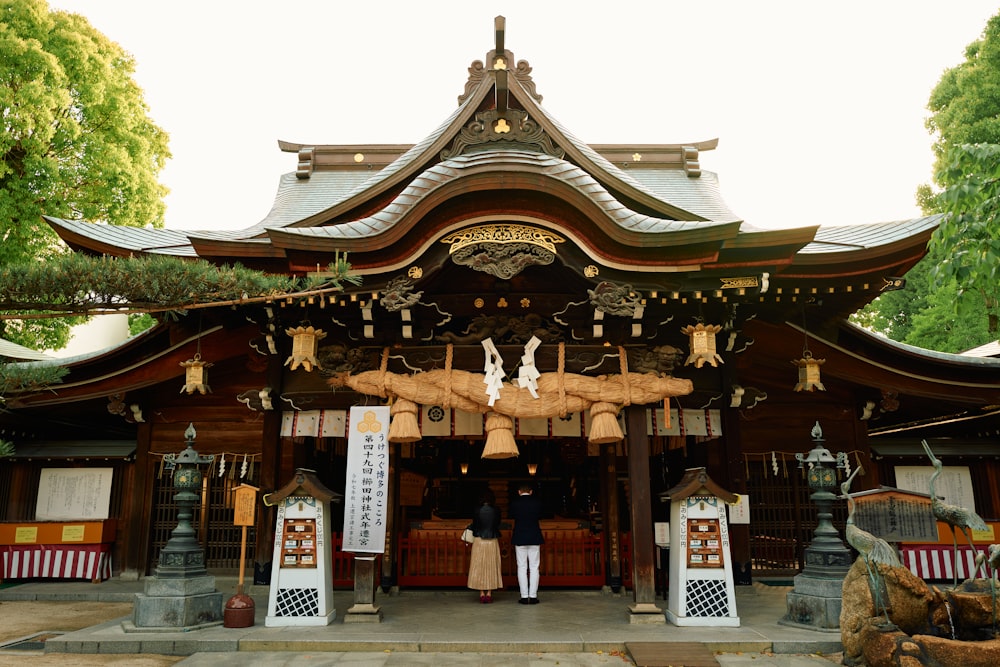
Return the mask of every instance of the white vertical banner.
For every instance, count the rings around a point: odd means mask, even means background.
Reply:
[[[344,526],[343,551],[358,553],[382,553],[384,549],[388,510],[387,503],[389,483],[389,445],[387,437],[390,418],[390,408],[386,406],[355,406],[350,408],[346,479],[344,503]]]

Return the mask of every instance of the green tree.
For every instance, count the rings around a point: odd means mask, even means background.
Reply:
[[[1000,154],[1000,143],[968,144],[953,147],[947,152],[948,161],[938,173],[938,180],[947,186],[935,199],[945,213],[943,221],[932,237],[931,246],[942,251],[943,258],[935,267],[934,273],[940,285],[956,284],[958,288],[955,304],[960,314],[985,310],[988,331],[991,339],[996,337],[998,331],[1000,295]]]
[[[44,260],[62,251],[55,235],[41,219],[41,214],[135,226],[162,226],[166,189],[157,178],[169,155],[166,133],[150,120],[142,91],[133,79],[135,65],[131,56],[91,26],[83,16],[50,10],[45,0],[0,0],[0,235],[0,265]],[[59,348],[67,342],[69,321],[0,320],[0,336],[34,349]]]
[[[907,291],[886,294],[858,313],[854,320],[899,341],[941,351],[958,352],[997,338],[997,303],[996,278],[1000,225],[990,190],[996,167],[986,147],[972,148],[973,144],[1000,144],[1000,14],[990,19],[980,38],[967,46],[964,62],[945,71],[929,96],[927,128],[934,136],[933,150],[935,158],[932,183],[918,187],[917,199],[925,213],[945,213],[942,223],[930,242],[928,255],[907,273]]]

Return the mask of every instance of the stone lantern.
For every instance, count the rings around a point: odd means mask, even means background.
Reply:
[[[218,625],[223,622],[222,593],[215,590],[215,577],[207,574],[204,550],[198,542],[192,520],[194,508],[200,498],[203,476],[200,466],[212,462],[215,456],[201,456],[194,449],[195,430],[192,423],[185,432],[186,447],[181,453],[164,455],[164,461],[174,466],[173,485],[177,492],[174,497],[178,510],[178,524],[160,552],[154,575],[144,579],[144,593],[137,593],[132,621],[123,623],[126,632],[141,632],[155,630],[191,630]]]
[[[812,491],[810,498],[818,509],[818,523],[812,543],[804,551],[805,568],[794,579],[794,588],[787,596],[787,613],[780,623],[839,633],[842,582],[852,564],[852,556],[848,547],[844,544],[832,522],[831,506],[836,497],[833,491],[838,485],[838,471],[846,466],[846,454],[840,451],[835,457],[825,446],[821,427],[817,421],[811,432],[815,447],[806,454],[796,454],[800,469],[806,468],[807,483]]]

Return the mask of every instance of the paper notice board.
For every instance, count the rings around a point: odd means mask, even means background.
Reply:
[[[968,466],[944,466],[941,475],[936,481],[935,492],[945,503],[977,511],[973,492],[970,470]],[[895,466],[896,488],[923,493],[929,493],[929,480],[935,469],[930,466]]]
[[[108,518],[113,474],[113,468],[49,468],[41,470],[35,516],[36,521],[101,520]]]

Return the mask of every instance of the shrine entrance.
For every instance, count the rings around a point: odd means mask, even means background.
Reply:
[[[614,500],[602,489],[611,484],[609,476],[602,477],[602,454],[598,445],[590,445],[582,435],[575,437],[519,436],[520,456],[506,459],[483,459],[484,438],[426,437],[418,442],[392,444],[398,501],[391,522],[390,553],[378,568],[382,587],[465,587],[468,570],[469,547],[458,538],[469,522],[485,488],[493,491],[504,519],[500,544],[505,587],[516,586],[516,564],[510,540],[509,501],[523,482],[534,485],[544,507],[542,526],[546,539],[541,566],[541,586],[597,590],[611,583],[631,586],[629,558],[617,566],[627,576],[610,577],[609,546],[612,541],[619,552],[630,553],[630,540],[626,466],[617,457],[623,455],[622,444],[605,446],[615,457]],[[328,488],[342,493],[345,479],[346,441],[340,437],[297,436],[284,438],[299,466],[312,469]],[[343,554],[339,547],[342,516],[333,515],[335,587],[351,588],[351,554]],[[613,541],[607,534],[612,527],[616,533]],[[616,516],[609,521],[609,506]]]

